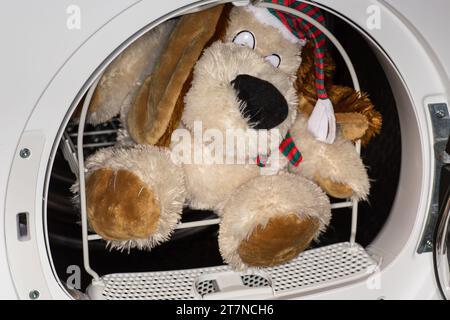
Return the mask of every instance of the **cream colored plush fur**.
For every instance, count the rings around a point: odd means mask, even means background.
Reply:
[[[332,146],[317,141],[307,132],[305,119],[296,115],[297,97],[294,88],[297,70],[301,62],[299,45],[286,40],[278,30],[256,20],[252,13],[244,8],[235,8],[231,11],[229,24],[224,41],[215,42],[205,50],[195,67],[192,84],[185,98],[185,106],[181,127],[192,131],[196,121],[201,121],[204,129],[215,129],[224,134],[226,129],[248,129],[252,127],[242,116],[239,110],[246,107],[237,99],[237,94],[230,83],[238,74],[248,74],[270,82],[285,96],[289,108],[288,117],[277,127],[283,135],[290,130],[296,143],[305,158],[298,169],[290,168],[294,174],[287,172],[287,168],[273,176],[261,176],[256,162],[245,164],[183,164],[180,168],[168,160],[169,150],[152,147],[138,146],[126,149],[122,148],[101,150],[87,161],[88,172],[107,167],[132,171],[152,188],[157,195],[161,210],[161,220],[157,232],[150,238],[137,241],[111,242],[112,247],[123,248],[137,247],[149,248],[166,239],[178,221],[182,210],[183,202],[194,208],[215,210],[221,217],[219,244],[224,260],[235,268],[242,269],[246,267],[236,252],[241,240],[247,239],[257,225],[265,226],[270,218],[294,213],[300,216],[317,217],[320,224],[316,237],[325,229],[330,220],[330,205],[328,199],[318,186],[311,181],[315,173],[338,182],[348,183],[355,191],[356,198],[364,198],[368,191],[368,179],[361,161],[352,144],[339,137]],[[255,50],[232,43],[234,36],[242,30],[250,30],[256,38]],[[277,69],[263,58],[275,53],[281,57],[281,64]]]
[[[130,106],[142,81],[152,72],[155,63],[163,51],[169,35],[177,22],[172,20],[164,23],[156,27],[139,38],[128,47],[108,66],[103,75],[94,94],[90,107],[93,111],[88,114],[88,122],[94,125],[110,120],[113,117],[120,113],[127,113]],[[122,123],[126,124],[126,120]]]
[[[288,129],[293,123],[296,117],[297,101],[296,91],[293,86],[293,78],[266,62],[262,56],[250,48],[238,46],[232,43],[216,42],[206,49],[203,55],[196,65],[191,88],[186,95],[185,100],[186,107],[181,120],[187,128],[192,130],[194,121],[201,121],[204,129],[217,129],[224,133],[228,129],[241,129],[245,130],[250,127],[246,120],[241,116],[240,107],[245,108],[238,99],[231,83],[239,74],[247,74],[270,82],[281,92],[288,102],[289,110],[288,117],[277,127],[284,136]],[[299,64],[297,60],[297,69]]]
[[[233,39],[235,35],[241,31],[248,30],[254,34],[256,41],[255,51],[261,58],[273,54],[278,54],[281,58],[281,63],[278,70],[283,72],[293,80],[295,80],[297,71],[301,61],[299,44],[296,44],[286,40],[282,35],[281,32],[268,25],[262,24],[245,8],[235,8],[230,15],[230,22],[226,33],[225,42],[230,43]]]
[[[195,67],[192,86],[185,98],[186,107],[182,119],[184,126],[193,131],[194,121],[201,121],[204,129],[217,129],[225,134],[225,129],[240,129],[245,130],[251,127],[242,116],[240,110],[242,106],[230,82],[240,74],[248,74],[270,82],[283,94],[287,101],[289,108],[288,117],[277,127],[283,136],[292,125],[296,117],[297,99],[296,92],[293,86],[294,76],[301,60],[298,46],[280,38],[280,33],[271,27],[259,24],[253,16],[245,10],[236,9],[231,12],[230,21],[224,43],[217,42],[207,48]],[[189,205],[201,209],[216,209],[220,202],[227,198],[238,186],[260,174],[259,168],[254,165],[202,165],[183,165],[186,179]],[[241,47],[231,43],[235,35],[242,30],[251,30],[257,40],[255,50],[245,47]],[[275,68],[264,60],[264,56],[276,53],[281,57],[281,63],[279,68]],[[273,52],[274,44],[278,49]]]
[[[147,239],[123,241],[109,241],[109,246],[120,250],[134,248],[142,249],[146,248],[149,249],[162,242],[166,241],[169,237],[180,219],[183,206],[185,202],[185,190],[184,177],[182,169],[170,160],[170,154],[167,149],[150,146],[139,145],[132,148],[108,148],[100,150],[88,159],[86,163],[86,168],[90,174],[99,168],[110,168],[116,171],[123,169],[133,172],[153,190],[161,212],[159,223],[156,231],[154,235]]]
[[[322,143],[316,140],[308,131],[306,126],[307,120],[305,116],[300,115],[293,126],[290,130],[292,137],[301,151],[303,156],[303,160],[300,166],[296,167],[289,165],[289,171],[300,174],[309,179],[314,179],[315,174],[319,174],[322,178],[328,178],[334,182],[338,183],[347,184],[353,191],[353,197],[358,200],[365,199],[369,193],[370,185],[366,170],[359,156],[355,151],[355,147],[352,142],[344,139],[339,132],[334,144]]]
[[[328,225],[331,217],[329,201],[324,192],[315,184],[301,176],[286,173],[270,176],[261,176],[249,181],[234,191],[218,212],[223,218],[220,228],[219,239],[219,245],[222,256],[227,263],[238,269],[244,269],[245,265],[237,253],[239,245],[242,239],[247,239],[252,231],[259,225],[265,226],[270,218],[294,213],[301,217],[305,216],[318,218],[320,225],[316,238]]]

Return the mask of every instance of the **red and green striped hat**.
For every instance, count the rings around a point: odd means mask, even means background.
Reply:
[[[318,140],[330,143],[334,141],[336,129],[334,111],[331,102],[328,97],[325,87],[324,59],[326,48],[326,38],[322,31],[312,24],[301,18],[292,14],[270,8],[266,9],[254,6],[249,6],[249,10],[253,12],[256,18],[263,23],[269,25],[276,27],[281,33],[283,37],[292,42],[298,43],[302,46],[309,40],[313,41],[315,48],[314,52],[315,56],[315,84],[318,100],[308,122],[308,128]],[[300,1],[292,0],[265,0],[268,2],[285,6],[301,12],[307,15],[323,25],[325,25],[325,19],[319,8]]]
[[[286,27],[298,38],[302,40],[313,40],[315,47],[314,53],[315,55],[315,77],[316,81],[315,83],[318,99],[327,99],[328,97],[325,88],[324,79],[324,58],[326,47],[326,37],[321,31],[311,24],[302,19],[287,13],[283,13],[277,10],[269,9],[269,12],[279,19],[283,24]],[[325,19],[318,7],[317,8],[301,2],[289,0],[272,0],[272,2],[285,5],[304,13],[313,18],[324,25]]]

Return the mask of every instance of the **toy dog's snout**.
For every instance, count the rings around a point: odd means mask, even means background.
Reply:
[[[240,110],[243,116],[254,129],[272,129],[284,121],[288,115],[288,105],[286,100],[284,97],[274,85],[267,81],[245,74],[239,74],[231,83],[236,91],[238,97],[243,104],[242,108]]]

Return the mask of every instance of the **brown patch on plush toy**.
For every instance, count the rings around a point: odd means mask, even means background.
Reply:
[[[250,266],[257,267],[265,267],[277,265],[289,261],[295,257],[309,245],[317,231],[319,227],[318,219],[309,217],[305,218],[301,218],[295,214],[288,214],[290,215],[271,218],[265,227],[258,226],[252,233],[250,237],[240,243],[238,250],[239,255],[242,261]]]
[[[374,106],[370,100],[367,93],[361,93],[361,96],[351,88],[340,86],[332,86],[330,90],[332,94],[331,94],[330,98],[336,105],[335,109],[337,112],[342,114],[347,113],[351,113],[363,115],[366,119],[368,127],[364,135],[360,137],[362,144],[365,145],[376,135],[380,133],[382,125],[382,117],[380,113],[374,110]],[[343,132],[352,132],[352,130],[358,130],[359,122],[344,122],[349,120],[347,116],[340,119],[345,121],[340,123],[343,128]],[[357,128],[349,128],[345,129],[345,126],[349,127],[349,124]],[[352,140],[356,140],[355,138],[349,137]]]
[[[184,98],[189,89],[190,89],[193,76],[194,65],[192,65],[189,75],[186,80],[179,94],[171,117],[168,123],[165,131],[156,144],[158,146],[168,147],[171,142],[171,137],[174,130],[178,128],[182,115],[184,108]],[[212,43],[218,40],[222,40],[224,38],[228,24],[228,19],[229,13],[232,7],[231,5],[224,5],[224,7],[220,17],[215,27],[215,31],[215,32],[205,45],[205,47],[209,47]],[[212,30],[214,27],[211,26]]]
[[[194,65],[200,56],[203,50],[217,31],[215,27],[223,17],[224,5],[211,8],[198,13],[185,15],[180,20],[169,38],[165,53],[161,57],[153,72],[146,81],[146,85],[140,89],[146,93],[139,93],[140,96],[147,94],[146,104],[142,99],[136,99],[128,115],[128,125],[130,134],[135,141],[139,143],[166,145],[170,134],[178,125],[183,108],[183,98],[188,89],[187,84]]]
[[[94,171],[87,179],[86,186],[88,218],[91,226],[100,236],[106,240],[124,240],[146,238],[156,230],[160,216],[160,210],[156,199],[152,191],[145,185],[143,181],[131,172],[124,170],[115,171],[111,169],[104,168]]]
[[[314,177],[314,181],[329,195],[336,198],[341,199],[345,199],[349,198],[353,195],[353,191],[351,187],[345,184],[335,182],[328,178],[324,178],[320,176],[320,175],[316,173]]]
[[[100,123],[107,121],[124,110],[128,109],[140,85],[148,75],[152,72],[154,64],[161,56],[167,42],[168,37],[172,31],[175,25],[175,21],[173,20],[164,23],[144,34],[132,43],[111,62],[104,72],[96,88],[89,105],[88,122],[94,125]]]
[[[367,144],[373,136],[379,133],[381,129],[382,119],[381,114],[375,110],[373,104],[366,93],[360,94],[351,88],[337,85],[332,85],[332,80],[335,69],[335,63],[328,52],[325,56],[325,79],[326,89],[329,97],[332,102],[336,116],[336,121],[340,126],[344,137],[350,140],[354,140],[361,139],[363,145]],[[314,58],[314,49],[313,42],[308,42],[302,51],[302,62],[298,72],[298,76],[296,85],[300,99],[299,104],[299,110],[305,114],[310,115],[317,100],[317,95],[315,87]],[[362,118],[361,114],[365,118],[365,122]]]
[[[166,147],[170,146],[173,131],[178,128],[183,113],[184,107],[184,97],[188,90],[189,90],[192,79],[192,69],[190,74],[185,82],[177,100],[174,107],[173,112],[169,121],[167,124],[165,131],[156,144],[157,146]]]
[[[368,119],[362,114],[358,113],[336,113],[336,121],[341,125],[341,129],[344,136],[348,139],[354,141],[364,136],[369,127]]]

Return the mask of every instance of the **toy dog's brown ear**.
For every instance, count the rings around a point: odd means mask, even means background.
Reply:
[[[152,71],[155,64],[159,60],[168,38],[176,24],[175,19],[162,24],[141,36],[132,43],[109,64],[103,74],[95,90],[89,106],[89,110],[87,121],[91,124],[96,125],[109,120],[123,111],[128,110],[136,94],[142,83]],[[79,118],[80,113],[83,102],[81,100],[73,116],[75,119]]]
[[[336,85],[332,85],[335,68],[335,64],[330,54],[325,54],[325,78],[326,90],[335,110],[336,120],[345,138],[352,140],[361,139],[363,144],[367,144],[373,136],[379,133],[381,129],[382,119],[381,114],[375,110],[374,106],[366,93],[360,94],[350,87]],[[296,83],[299,99],[299,111],[310,116],[317,99],[314,82],[315,82],[314,69],[314,48],[312,42],[308,42],[302,51],[302,62],[299,69]]]
[[[361,95],[352,88],[336,85],[335,85],[330,88],[330,98],[334,106],[336,114],[336,121],[341,127],[344,137],[350,140],[354,140],[361,139],[362,144],[366,145],[375,135],[380,133],[382,124],[382,116],[375,108],[367,93],[362,92]]]
[[[144,82],[128,114],[128,129],[133,140],[139,143],[166,146],[170,145],[171,132],[178,127],[184,107],[184,97],[190,86],[193,68],[205,47],[214,41],[223,38],[227,24],[229,11],[228,6],[221,5],[202,11],[182,16],[169,38],[168,43],[152,74]]]

